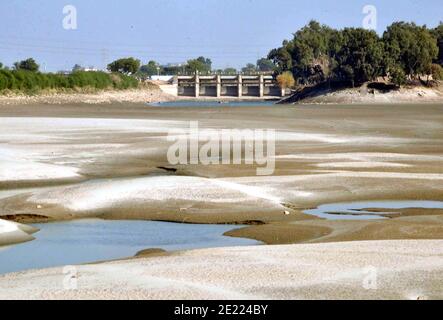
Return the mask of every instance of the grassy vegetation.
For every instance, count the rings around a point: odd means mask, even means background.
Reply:
[[[25,70],[6,70],[0,70],[0,93],[10,92],[30,94],[36,94],[48,90],[64,92],[69,91],[89,91],[87,92],[102,90],[118,90],[138,87],[138,81],[134,78],[126,75],[114,73],[110,74],[103,72],[89,72],[79,71],[68,75],[60,74],[34,72]]]

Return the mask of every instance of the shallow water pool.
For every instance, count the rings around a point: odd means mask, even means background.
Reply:
[[[443,209],[443,201],[365,201],[363,202],[335,203],[321,205],[315,209],[305,210],[304,213],[331,220],[360,220],[383,219],[387,219],[381,215],[385,215],[392,214],[392,212],[376,212],[364,211],[363,209],[375,208],[378,209],[403,209],[412,208],[435,209]]]
[[[236,228],[231,225],[208,225],[186,224],[146,221],[111,221],[95,219],[64,222],[58,222],[43,224],[32,224],[41,230],[34,235],[37,240],[17,245],[0,248],[0,274],[25,270],[77,264],[130,257],[142,250],[150,248],[160,248],[168,251],[203,248],[233,246],[256,245],[261,243],[253,240],[223,236],[225,232]]]

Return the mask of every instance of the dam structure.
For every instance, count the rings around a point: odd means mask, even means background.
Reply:
[[[177,92],[178,96],[195,97],[210,97],[221,98],[225,97],[234,98],[266,98],[270,99],[275,98],[280,98],[285,96],[285,91],[280,88],[272,75],[212,75],[201,75],[197,74],[192,76],[176,76],[175,81],[177,85]]]

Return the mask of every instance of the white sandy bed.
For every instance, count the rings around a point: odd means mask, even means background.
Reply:
[[[393,153],[362,153],[357,152],[353,153],[335,153],[299,154],[277,155],[275,159],[281,159],[308,160],[316,160],[320,161],[325,160],[339,160],[370,161],[443,161],[443,155],[431,155],[415,154]]]
[[[413,180],[433,181],[438,182],[443,181],[443,174],[433,173],[412,173],[390,172],[371,172],[363,171],[357,172],[345,170],[319,170],[319,172],[314,174],[260,176],[256,176],[229,178],[232,183],[255,187],[260,187],[266,189],[268,193],[282,200],[294,198],[310,197],[310,186],[317,188],[323,185],[322,189],[328,190],[327,186],[334,186],[340,181],[348,181],[348,178],[374,179],[381,179],[385,180],[392,179],[400,179],[406,182]],[[357,181],[357,179],[352,180]]]
[[[244,186],[226,181],[196,177],[176,176],[161,176],[157,177],[101,180],[63,187],[54,188],[47,190],[33,192],[27,201],[39,204],[55,204],[77,212],[88,211],[112,207],[124,204],[149,203],[161,201],[165,202],[169,201],[217,203],[224,203],[228,204],[241,203],[248,204],[260,202],[268,202],[271,206],[279,205],[279,198],[268,193],[262,188]]]
[[[347,242],[339,243],[223,248],[188,251],[170,256],[147,258],[76,267],[74,274],[67,276],[62,267],[0,276],[0,298],[5,299],[224,299],[416,299],[443,299],[441,281],[443,274],[443,240],[398,240],[393,241]]]
[[[127,153],[131,143],[109,143],[112,137],[123,133],[149,135],[155,134],[166,135],[169,129],[188,125],[186,122],[180,121],[132,119],[39,118],[0,117],[0,181],[46,180],[50,179],[75,178],[80,176],[79,172],[85,164],[98,162],[105,157],[112,159],[113,156]],[[149,143],[142,151],[149,152]],[[143,140],[149,142],[148,138]]]
[[[11,159],[0,156],[0,182],[5,181],[19,181],[46,180],[53,179],[76,178],[81,176],[78,173],[78,169],[72,167],[49,164],[32,161],[28,161],[21,159]]]
[[[332,144],[369,144],[373,145],[384,144],[397,144],[408,143],[418,140],[416,139],[410,139],[398,138],[383,136],[354,136],[335,134],[330,134],[312,133],[292,131],[275,130],[275,142],[308,142]],[[187,135],[191,132],[188,128],[180,129],[181,133],[177,133],[171,132],[170,139],[180,140],[187,139]],[[254,139],[254,131],[245,131],[242,137],[242,141],[250,141]],[[221,141],[230,139],[229,135],[225,137],[218,135],[217,131],[213,134]],[[204,126],[200,126],[199,130],[205,130]]]
[[[363,161],[359,162],[334,162],[320,163],[315,165],[318,167],[324,168],[322,167],[331,168],[377,168],[379,167],[384,168],[382,167],[388,168],[386,167],[400,168],[411,167],[411,165],[398,163],[388,162],[374,162]]]
[[[157,155],[166,157],[167,148],[174,142],[167,142],[166,137],[171,129],[180,129],[184,132],[189,132],[189,121],[184,121],[149,119],[64,118],[31,117],[0,117],[0,181],[46,180],[51,179],[76,178],[82,173],[87,172],[89,167],[116,159],[121,156],[137,158],[146,154],[153,153],[157,147]],[[406,139],[381,136],[351,136],[345,135],[301,132],[293,131],[277,131],[276,136],[277,143],[282,142],[340,144],[394,144],[410,143],[412,139]],[[349,154],[337,155],[325,155],[323,157],[333,159],[350,158],[357,162],[377,162],[373,164],[348,164],[346,167],[380,167],[379,163],[386,161],[378,159],[377,155],[359,154]],[[323,155],[311,155],[287,155],[277,156],[277,159],[311,159],[315,160]],[[387,164],[383,167],[400,167],[402,164]],[[336,168],[344,167],[342,164],[330,164]],[[200,129],[204,129],[208,123],[202,123]]]
[[[8,117],[0,117],[0,126],[2,131],[2,135],[14,134],[18,137],[21,135],[31,134],[44,135],[51,135],[57,133],[80,133],[85,130],[92,130],[97,131],[102,130],[125,131],[156,132],[168,132],[169,129],[178,127],[189,126],[188,122],[183,121],[144,119],[129,119],[87,118],[45,118],[34,117],[30,118]]]
[[[310,141],[322,143],[335,144],[394,144],[409,143],[418,139],[410,139],[399,138],[384,136],[354,136],[335,134],[326,134],[312,133],[288,131],[277,131],[276,134],[276,141],[290,142],[292,141],[297,142]]]
[[[246,205],[265,205],[275,208],[281,208],[281,204],[288,201],[294,203],[307,201],[322,194],[328,194],[332,191],[324,186],[331,185],[333,189],[338,184],[344,184],[349,178],[372,179],[402,179],[406,182],[415,180],[430,181],[443,181],[443,174],[380,172],[356,172],[343,170],[330,172],[322,172],[317,174],[250,177],[246,177],[215,179],[197,177],[175,176],[157,176],[141,178],[107,179],[82,183],[71,186],[61,186],[32,192],[26,201],[35,205],[56,205],[78,213],[127,205],[142,204],[157,204],[173,202],[176,206],[196,204],[200,203],[233,205],[239,203]],[[352,187],[356,190],[360,187],[358,183]],[[377,188],[381,191],[385,189],[381,187]]]

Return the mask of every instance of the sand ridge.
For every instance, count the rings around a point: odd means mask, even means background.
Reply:
[[[62,267],[0,276],[0,286],[4,289],[0,293],[1,299],[213,299],[412,299],[441,299],[443,295],[441,284],[443,273],[443,240],[430,240],[410,241],[399,240],[395,241],[369,241],[346,243],[335,243],[227,248],[195,250],[165,255],[81,266],[75,268],[75,287],[67,287]]]
[[[0,219],[0,247],[24,242],[33,240],[35,238],[30,235],[39,231],[37,228],[30,226]]]

